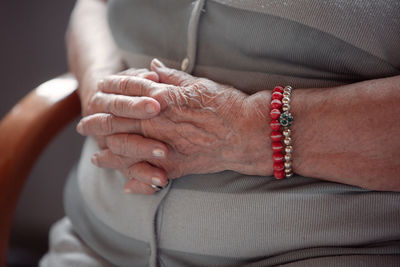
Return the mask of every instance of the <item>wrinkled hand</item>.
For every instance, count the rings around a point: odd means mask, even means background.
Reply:
[[[91,115],[100,112],[108,112],[116,114],[120,116],[141,119],[150,118],[158,114],[160,107],[159,103],[153,99],[146,97],[128,97],[120,95],[106,94],[98,90],[85,90],[85,92],[90,92],[90,95],[81,95],[82,111],[82,115],[85,116]],[[131,68],[117,74],[123,76],[134,76],[148,79],[155,82],[159,81],[158,75],[154,72],[147,69],[138,69]],[[98,81],[103,78],[100,74],[88,73],[83,79],[80,85],[98,89]],[[105,149],[107,147],[104,135],[93,135],[100,148]]]
[[[100,135],[107,136],[106,140],[108,148],[94,155],[93,162],[100,167],[115,168],[121,170],[130,180],[124,187],[134,192],[153,193],[150,184],[166,185],[168,178],[175,178],[188,174],[209,173],[227,170],[232,170],[247,174],[256,174],[263,175],[272,173],[270,160],[271,154],[269,139],[266,134],[268,130],[266,119],[246,94],[230,86],[219,84],[207,79],[194,77],[183,72],[167,68],[158,61],[154,59],[150,68],[159,75],[159,83],[138,77],[114,75],[105,79],[99,87],[104,94],[117,94],[136,97],[145,96],[155,99],[161,104],[161,111],[158,116],[148,119],[137,119],[123,118],[118,110],[109,110],[83,118],[78,126],[78,131],[84,135]]]

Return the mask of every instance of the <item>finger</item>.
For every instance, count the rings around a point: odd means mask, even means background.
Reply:
[[[123,172],[124,176],[130,179],[134,178],[135,179],[149,185],[153,185],[157,186],[164,187],[167,185],[168,181],[165,172],[161,169],[153,166],[146,162],[140,162],[135,164],[134,164],[128,168],[124,169]]]
[[[159,77],[157,73],[153,71],[145,73],[143,73],[137,76],[139,77],[150,80],[157,83],[159,82]]]
[[[120,133],[133,133],[142,134],[141,125],[141,120],[136,120],[118,117],[111,114],[101,113],[95,113],[97,114],[90,115],[81,119],[76,128],[78,133],[84,136],[105,136]]]
[[[116,116],[129,118],[136,119],[149,119],[155,116],[160,112],[161,108],[160,103],[153,98],[147,97],[137,97],[121,95],[110,94],[106,94],[101,92],[97,92],[92,98],[89,104],[92,114],[97,113],[110,113]]]
[[[152,159],[165,159],[168,153],[168,149],[166,145],[156,140],[148,138],[145,138],[139,135],[131,134],[117,134],[113,135],[107,136],[106,140],[108,148],[115,154],[132,158],[144,160],[146,161]]]
[[[129,158],[114,154],[111,150],[107,149],[105,149],[95,153],[91,158],[91,162],[95,165],[102,168],[116,169],[123,170],[140,161],[133,158]]]
[[[159,84],[147,79],[144,79],[140,77],[132,76],[112,75],[99,82],[98,86],[100,91],[108,93],[124,95],[129,96],[151,96],[152,92],[160,89]]]
[[[158,190],[152,187],[151,184],[157,185],[156,183],[162,184],[158,186],[164,187],[168,184],[168,180],[166,180],[165,174],[162,170],[155,168],[155,170],[150,170],[142,169],[139,164],[139,167],[135,169],[131,170],[126,174],[122,172],[126,177],[131,176],[131,174],[137,174],[141,179],[147,182],[143,182],[132,178],[125,184],[124,191],[127,193],[148,194],[152,194]],[[92,158],[92,163],[99,167],[105,168],[109,168],[122,170],[126,170],[131,168],[126,167],[129,159],[113,154],[109,149],[98,152]],[[147,181],[145,175],[153,176],[150,179],[151,182]],[[153,179],[161,179],[159,181]]]
[[[148,79],[155,82],[159,82],[159,79],[158,74],[153,71],[151,71],[147,69],[137,69],[132,68],[128,69],[118,73],[118,75],[127,76],[137,76],[146,79]]]
[[[154,194],[157,190],[153,188],[149,185],[139,181],[135,179],[131,179],[125,183],[124,188],[124,192],[128,194],[144,194],[149,195]]]
[[[166,67],[164,64],[157,59],[153,59],[151,63],[151,69],[157,73],[159,77],[159,82],[162,83],[169,84],[177,86],[185,86],[193,82],[197,79],[191,75],[182,71]]]

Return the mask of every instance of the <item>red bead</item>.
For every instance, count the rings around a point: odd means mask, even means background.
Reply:
[[[274,171],[274,177],[277,179],[283,179],[285,176],[284,171]]]
[[[270,113],[270,117],[273,119],[278,119],[280,117],[281,113],[278,109],[272,109]]]
[[[283,153],[279,152],[274,152],[272,157],[273,157],[274,162],[283,162],[284,158],[284,157]]]
[[[283,146],[282,146],[281,142],[272,142],[272,150],[275,152],[281,152],[283,150]]]
[[[270,136],[272,141],[280,141],[282,137],[282,133],[278,131],[273,131]]]
[[[276,86],[273,90],[273,92],[278,92],[283,93],[284,89],[282,86]]]
[[[271,96],[271,100],[277,99],[280,100],[283,98],[283,94],[279,92],[273,92]]]
[[[280,110],[282,106],[282,102],[281,101],[277,99],[273,99],[271,102],[271,109],[278,109]]]
[[[281,126],[279,121],[277,120],[272,120],[270,124],[272,130],[275,131],[279,131],[279,130]]]
[[[281,162],[274,162],[273,167],[274,171],[283,171],[284,169],[284,164]]]

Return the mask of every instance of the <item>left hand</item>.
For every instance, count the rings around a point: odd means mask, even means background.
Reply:
[[[99,113],[83,118],[80,123],[80,133],[84,135],[102,135],[107,136],[108,148],[95,155],[95,161],[98,166],[119,168],[123,173],[127,173],[128,165],[135,162],[129,162],[129,158],[138,151],[134,148],[140,145],[137,136],[141,136],[162,141],[168,148],[166,159],[145,159],[152,165],[164,169],[168,178],[174,178],[189,174],[208,173],[230,170],[252,175],[272,175],[272,153],[268,136],[269,128],[268,119],[262,114],[268,114],[252,101],[248,95],[230,86],[219,84],[204,78],[197,78],[183,72],[168,68],[157,60],[153,60],[151,67],[159,76],[160,83],[136,77],[109,76],[100,87],[104,93],[120,94],[134,96],[145,96],[153,98],[161,104],[161,113],[152,119],[135,120],[115,116],[116,114]],[[115,162],[123,162],[121,165]]]
[[[79,87],[81,91],[80,95],[82,107],[82,115],[85,116],[91,115],[100,112],[105,112],[119,105],[129,104],[129,106],[121,108],[122,112],[128,112],[127,116],[138,118],[149,118],[158,114],[159,110],[159,104],[154,99],[139,97],[135,99],[130,98],[131,102],[124,100],[124,96],[108,94],[105,94],[97,90],[97,85],[99,81],[94,78],[102,75],[94,72],[86,72],[86,75],[83,76]],[[131,68],[118,73],[121,76],[134,76],[143,78],[157,82],[159,81],[158,75],[154,72],[150,71],[147,69],[137,69]],[[97,136],[93,136],[101,149],[106,149],[106,144],[105,137],[101,135]],[[145,109],[146,105],[152,105],[154,112],[147,113]],[[94,87],[90,90],[86,89],[86,87]],[[120,112],[119,116],[124,116],[125,114]]]

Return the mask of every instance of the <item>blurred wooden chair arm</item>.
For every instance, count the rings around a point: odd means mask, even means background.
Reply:
[[[65,74],[42,84],[31,92],[12,108],[0,122],[0,262],[1,266],[5,266],[6,261],[9,236],[14,213],[19,196],[28,175],[38,157],[45,147],[57,134],[62,129],[80,114],[80,104],[77,92],[78,83],[74,77],[69,74]]]

